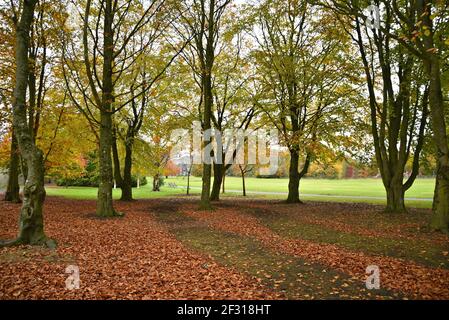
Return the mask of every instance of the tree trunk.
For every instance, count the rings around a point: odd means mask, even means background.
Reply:
[[[36,0],[24,0],[20,21],[16,29],[16,65],[15,84],[13,106],[13,123],[14,129],[22,156],[26,161],[28,169],[28,176],[24,188],[24,195],[23,204],[20,212],[19,227],[19,234],[17,239],[11,242],[3,243],[3,245],[21,244],[44,245],[51,247],[55,247],[56,243],[45,236],[43,222],[43,204],[45,199],[44,176],[43,153],[34,143],[33,136],[27,122],[26,107],[26,100],[27,82],[29,73],[28,56],[29,41],[31,24],[32,24]]]
[[[123,183],[123,179],[121,173],[120,159],[119,158],[117,143],[117,138],[115,133],[114,131],[113,137],[112,148],[113,162],[114,166],[113,171],[113,175],[116,182],[117,186],[121,188]]]
[[[222,194],[226,193],[225,192],[225,183],[226,171],[223,175],[222,184]]]
[[[220,190],[222,183],[223,179],[223,175],[224,169],[223,170],[224,165],[222,164],[215,164],[214,162],[214,177],[212,189],[210,199],[212,201],[217,201],[219,200]]]
[[[121,188],[122,192],[121,200],[124,201],[133,201],[132,192],[132,157],[133,137],[129,137],[125,143],[125,157],[124,172],[122,184]]]
[[[186,194],[189,195],[190,193],[190,178],[192,166],[191,164],[188,171],[187,180],[187,189]]]
[[[153,190],[151,191],[158,192],[160,191],[160,176],[161,175],[157,174],[153,176]]]
[[[96,214],[101,217],[111,217],[117,215],[113,207],[113,202],[112,191],[113,187],[112,164],[111,154],[112,138],[111,129],[112,131],[112,123],[111,114],[103,111],[101,113],[101,117],[99,155],[99,183]]]
[[[36,138],[34,135],[34,116],[36,108],[36,74],[35,76],[36,68],[36,57],[34,54],[30,54],[28,59],[30,67],[28,78],[28,96],[29,94],[28,101],[29,99],[28,108],[28,125],[32,135],[32,138],[35,142]]]
[[[287,203],[302,203],[299,198],[299,190],[300,178],[298,170],[299,166],[299,155],[297,149],[290,149],[290,156],[289,177],[288,192]]]
[[[387,197],[387,201],[386,212],[395,213],[405,212],[404,193],[405,193],[402,185],[402,181],[398,181],[395,183],[392,182],[388,188],[386,188]]]
[[[426,72],[429,79],[429,102],[431,114],[431,121],[433,132],[433,137],[436,148],[437,162],[436,186],[434,199],[436,202],[433,206],[434,209],[430,225],[432,229],[444,232],[449,234],[449,150],[443,97],[441,81],[441,69],[439,53],[434,50],[434,30],[431,16],[432,2],[428,0],[417,2],[417,13],[422,19],[423,25],[431,32],[423,37],[423,42],[425,51],[423,54],[423,61]]]
[[[113,82],[112,83],[114,44],[113,45],[114,34],[112,28],[113,17],[112,6],[112,0],[105,1],[104,18],[104,35],[103,50],[104,54],[103,61],[103,88],[102,92],[100,114],[99,163],[100,175],[99,177],[100,181],[98,190],[97,207],[96,214],[101,217],[110,217],[120,215],[113,209],[113,199],[112,194],[113,178],[111,152],[112,148],[113,138],[112,132],[113,128],[112,120]]]
[[[26,161],[22,155],[19,155],[19,160],[21,168],[22,178],[23,176],[23,181],[26,181],[28,176],[28,170],[27,166]],[[17,137],[16,138],[17,140]],[[20,153],[20,150],[19,151]]]
[[[20,192],[19,179],[19,162],[20,160],[17,140],[13,129],[12,133],[10,159],[8,177],[8,182],[4,200],[15,203],[20,203],[21,201],[19,193]]]
[[[430,104],[432,125],[434,135],[434,141],[437,151],[438,168],[436,178],[436,194],[433,198],[436,200],[431,221],[431,228],[448,233],[449,231],[449,150],[446,129],[444,110],[444,103],[442,93],[440,71],[439,61],[435,56],[431,56],[427,65],[427,69],[430,77],[429,100]]]
[[[245,178],[245,174],[244,169],[243,171],[240,167],[241,172],[242,182],[243,196],[246,196],[246,191]]]

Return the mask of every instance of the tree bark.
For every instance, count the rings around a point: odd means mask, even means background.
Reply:
[[[24,0],[21,17],[16,29],[16,75],[13,104],[13,123],[14,129],[22,156],[26,161],[28,169],[28,176],[25,183],[23,195],[24,195],[23,204],[20,212],[19,227],[19,234],[17,239],[3,244],[4,245],[20,244],[43,245],[50,247],[55,247],[56,243],[45,235],[43,221],[43,204],[45,199],[43,153],[35,144],[32,133],[28,125],[27,120],[26,96],[28,76],[29,76],[28,53],[30,38],[30,31],[37,0]]]
[[[20,161],[18,145],[16,137],[14,130],[12,130],[11,145],[10,159],[9,164],[8,178],[8,182],[4,200],[15,203],[20,203],[21,201],[20,197],[19,174],[19,163]]]
[[[190,193],[190,178],[192,167],[192,163],[191,165],[190,163],[189,168],[187,175],[187,189],[186,194],[189,195]]]
[[[120,215],[113,209],[113,199],[112,195],[113,183],[112,163],[111,154],[113,138],[112,135],[113,126],[112,121],[113,84],[112,80],[113,68],[114,42],[113,44],[114,34],[112,28],[113,19],[112,4],[112,0],[106,0],[104,12],[104,35],[103,50],[104,54],[103,61],[103,88],[102,92],[100,113],[99,164],[100,173],[99,178],[99,183],[96,214],[101,217],[110,217]]]
[[[153,190],[151,191],[158,192],[160,191],[160,174],[157,174],[153,176]]]
[[[210,163],[206,163],[205,160],[209,158],[211,154],[207,154],[207,145],[212,142],[204,141],[203,145],[204,153],[203,167],[202,180],[202,187],[200,207],[202,209],[208,210],[211,209],[210,199],[211,185],[211,175],[212,167]],[[205,79],[204,84],[204,96],[205,94],[204,103],[204,131],[211,130],[211,118],[213,98],[212,95],[212,83],[210,71],[208,74],[204,75]]]
[[[226,171],[223,175],[222,184],[222,194],[226,193],[225,192],[225,185]]]
[[[114,166],[113,171],[113,175],[116,182],[117,186],[121,188],[123,183],[123,179],[121,173],[121,168],[117,144],[117,137],[115,131],[113,135],[112,150],[113,162]]]
[[[121,201],[133,201],[132,192],[132,161],[133,137],[129,136],[125,142],[125,157],[124,172],[122,184],[121,189],[122,190]]]
[[[290,149],[290,156],[289,177],[288,192],[287,203],[302,203],[299,197],[299,186],[300,182],[299,171],[299,155],[297,149]]]
[[[444,109],[444,103],[442,95],[440,67],[439,62],[436,57],[432,56],[426,64],[430,80],[429,101],[431,113],[431,119],[434,136],[434,141],[437,151],[437,167],[436,184],[434,200],[435,200],[433,213],[430,225],[432,229],[449,233],[449,150],[446,129]]]
[[[395,212],[404,212],[406,211],[404,199],[405,192],[403,187],[402,180],[394,181],[386,188],[387,198],[387,205],[385,211],[394,213]]]
[[[240,164],[239,167],[241,172],[242,182],[243,197],[244,196],[246,196],[246,192],[245,177],[245,171],[241,166]]]
[[[309,153],[307,153],[302,170],[299,173],[299,157],[298,148],[297,147],[293,148],[290,148],[290,156],[289,179],[289,184],[288,188],[289,188],[288,196],[286,202],[289,203],[303,203],[299,198],[299,189],[300,181],[305,175],[308,171],[311,162],[311,158]]]
[[[112,194],[113,186],[112,163],[111,155],[112,137],[111,131],[112,129],[112,123],[111,114],[103,111],[101,113],[100,137],[99,150],[99,183],[96,212],[99,217],[111,217],[117,215],[113,207],[113,199]]]
[[[214,169],[214,177],[212,189],[210,199],[212,201],[218,201],[219,199],[221,184],[222,186],[224,168],[224,164],[217,164],[213,163]]]
[[[429,31],[429,35],[424,35],[423,40],[425,52],[423,52],[423,60],[426,72],[430,82],[429,89],[429,101],[434,142],[436,147],[437,165],[436,185],[433,208],[434,208],[430,225],[432,229],[444,232],[449,234],[449,149],[445,116],[444,104],[441,81],[441,69],[439,53],[435,49],[433,24],[431,18],[432,2],[428,0],[416,1],[418,17],[422,17],[423,26],[427,27]]]

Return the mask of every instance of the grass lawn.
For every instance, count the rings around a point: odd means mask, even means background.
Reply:
[[[64,187],[46,186],[47,195],[54,196],[60,196],[72,199],[79,199],[92,200],[97,198],[97,188],[87,187]],[[170,188],[166,186],[162,187],[160,192],[153,192],[150,184],[148,184],[139,188],[133,188],[133,197],[136,199],[145,199],[179,195],[185,193],[185,190],[181,189]],[[121,195],[121,191],[118,187],[117,189],[113,190],[113,195],[114,199],[119,199]]]
[[[360,202],[378,204],[384,204],[385,193],[381,179],[354,179],[340,180],[318,179],[303,179],[300,188],[304,200],[347,202]],[[246,178],[246,186],[249,196],[260,198],[283,199],[287,191],[288,179],[268,179]],[[417,198],[407,200],[406,204],[411,207],[430,208],[432,203],[429,199],[433,198],[434,179],[425,178],[416,180],[412,188],[407,191],[406,198]],[[186,193],[182,188],[176,189],[168,186],[169,182],[174,183],[179,187],[183,187],[187,186],[187,179],[184,177],[171,177],[166,180],[166,184],[162,187],[161,192],[151,192],[151,183],[138,189],[133,190],[134,198],[139,199],[154,198],[179,195]],[[81,187],[59,187],[47,186],[47,195],[62,196],[74,199],[95,199],[97,195],[97,188]],[[226,196],[239,196],[241,188],[241,178],[237,177],[226,177],[225,182],[225,189],[228,190]],[[198,194],[201,187],[201,177],[191,177],[191,194]],[[114,199],[120,198],[120,188],[114,191]],[[259,194],[251,194],[251,192],[262,192]]]

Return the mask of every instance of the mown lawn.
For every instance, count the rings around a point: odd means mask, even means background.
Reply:
[[[302,194],[310,194],[346,196],[385,197],[385,192],[381,179],[368,178],[364,179],[342,179],[338,180],[326,179],[312,179],[306,178],[301,181],[300,190]],[[288,178],[273,179],[245,178],[247,191],[280,192],[285,193],[288,189]],[[434,179],[424,178],[416,180],[412,188],[407,191],[406,197],[413,198],[433,198]],[[242,190],[242,180],[238,177],[226,177],[225,182],[225,189],[232,190]],[[176,177],[168,179],[181,186],[187,186],[187,179],[184,177]],[[191,187],[201,187],[201,177],[191,177]]]
[[[376,204],[384,204],[385,191],[380,179],[354,179],[340,180],[318,179],[303,179],[300,187],[303,200],[342,202],[358,202]],[[246,178],[248,197],[255,198],[283,199],[287,191],[288,179],[268,179]],[[165,180],[165,185],[161,188],[161,192],[152,192],[150,183],[138,189],[134,188],[133,192],[135,199],[147,199],[171,196],[178,196],[186,193],[187,179],[183,177],[170,177]],[[434,179],[416,179],[412,188],[406,192],[406,203],[408,207],[431,208],[434,185]],[[73,199],[96,199],[98,189],[86,187],[61,187],[47,186],[47,195],[61,196]],[[241,197],[241,179],[237,177],[225,177],[225,187],[227,191],[223,196]],[[201,187],[201,177],[191,177],[191,195],[198,195]],[[120,199],[120,189],[115,189],[114,194],[115,199]],[[179,188],[173,188],[168,184],[174,184]]]

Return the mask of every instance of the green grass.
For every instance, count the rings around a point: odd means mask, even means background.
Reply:
[[[368,178],[366,179],[345,179],[339,180],[306,178],[301,181],[300,192],[305,195],[301,198],[305,200],[325,201],[348,202],[361,202],[377,204],[385,204],[386,201],[381,199],[364,199],[356,197],[377,197],[384,198],[386,195],[381,179]],[[260,192],[286,193],[288,189],[288,178],[271,179],[245,178],[247,192],[255,191]],[[407,198],[424,198],[431,199],[433,196],[434,184],[434,179],[427,178],[416,179],[414,184],[406,193]],[[225,190],[242,190],[242,183],[240,177],[226,177],[225,182]],[[433,202],[426,200],[407,200],[406,204],[411,207],[430,208]],[[252,197],[258,197],[278,199],[282,199],[286,197],[284,194],[252,194],[247,194]],[[179,186],[187,186],[187,179],[183,176],[169,179],[174,182]],[[191,186],[197,188],[201,187],[201,177],[191,177]],[[239,193],[228,192],[229,195],[235,195]],[[322,195],[322,197],[318,196],[307,196],[307,194],[316,195]]]
[[[343,179],[339,180],[323,179],[312,179],[306,178],[301,181],[300,189],[301,193],[310,194],[350,196],[385,197],[385,191],[381,180],[372,178],[362,179]],[[259,178],[246,178],[246,191],[284,192],[288,192],[288,179],[284,178],[276,179],[260,179]],[[417,198],[433,198],[434,180],[425,178],[416,180],[412,188],[407,191],[406,197]],[[242,184],[240,177],[226,177],[225,182],[225,189],[234,190],[241,190]],[[187,179],[183,177],[178,177],[168,179],[180,186],[187,186]],[[191,187],[201,187],[201,177],[191,177]]]
[[[303,179],[299,190],[303,194],[302,199],[306,200],[325,201],[348,202],[362,202],[376,204],[385,204],[385,200],[381,199],[366,199],[357,197],[376,197],[385,198],[385,192],[381,180],[369,178],[367,179],[352,179],[340,180],[318,179]],[[278,179],[268,179],[246,178],[246,186],[248,192],[272,192],[275,194],[253,194],[249,193],[248,196],[258,198],[281,199],[286,197],[283,193],[287,193],[288,179],[284,178]],[[48,195],[59,196],[76,199],[95,199],[97,194],[97,188],[81,187],[71,187],[67,188],[61,187],[47,187],[47,191]],[[170,188],[167,184],[161,188],[162,192],[151,192],[151,183],[138,189],[134,188],[133,193],[135,199],[156,198],[161,197],[174,196],[185,194],[185,190],[181,189]],[[434,179],[417,179],[412,187],[406,192],[406,197],[411,198],[425,198],[430,199],[433,197]],[[241,178],[237,177],[226,177],[225,181],[226,196],[239,196],[241,188]],[[432,202],[428,200],[407,200],[406,203],[409,207],[431,208]],[[201,177],[191,177],[192,194],[199,194],[201,185]],[[184,187],[188,184],[186,177],[169,177],[166,182],[176,183],[177,186]],[[120,189],[116,189],[113,194],[115,199],[120,198]],[[231,190],[237,191],[239,192],[231,192]],[[306,196],[310,194],[315,196]]]
[[[46,186],[47,195],[54,196],[60,196],[72,199],[80,199],[93,200],[97,198],[97,188],[87,187],[62,187]],[[153,192],[150,183],[140,188],[133,188],[133,195],[134,199],[143,199],[165,197],[176,196],[181,194],[185,194],[185,190],[166,187],[161,188],[161,192]],[[113,190],[113,195],[114,199],[119,199],[121,195],[121,191],[118,187],[117,189]],[[190,193],[194,194],[197,192],[194,190]]]

